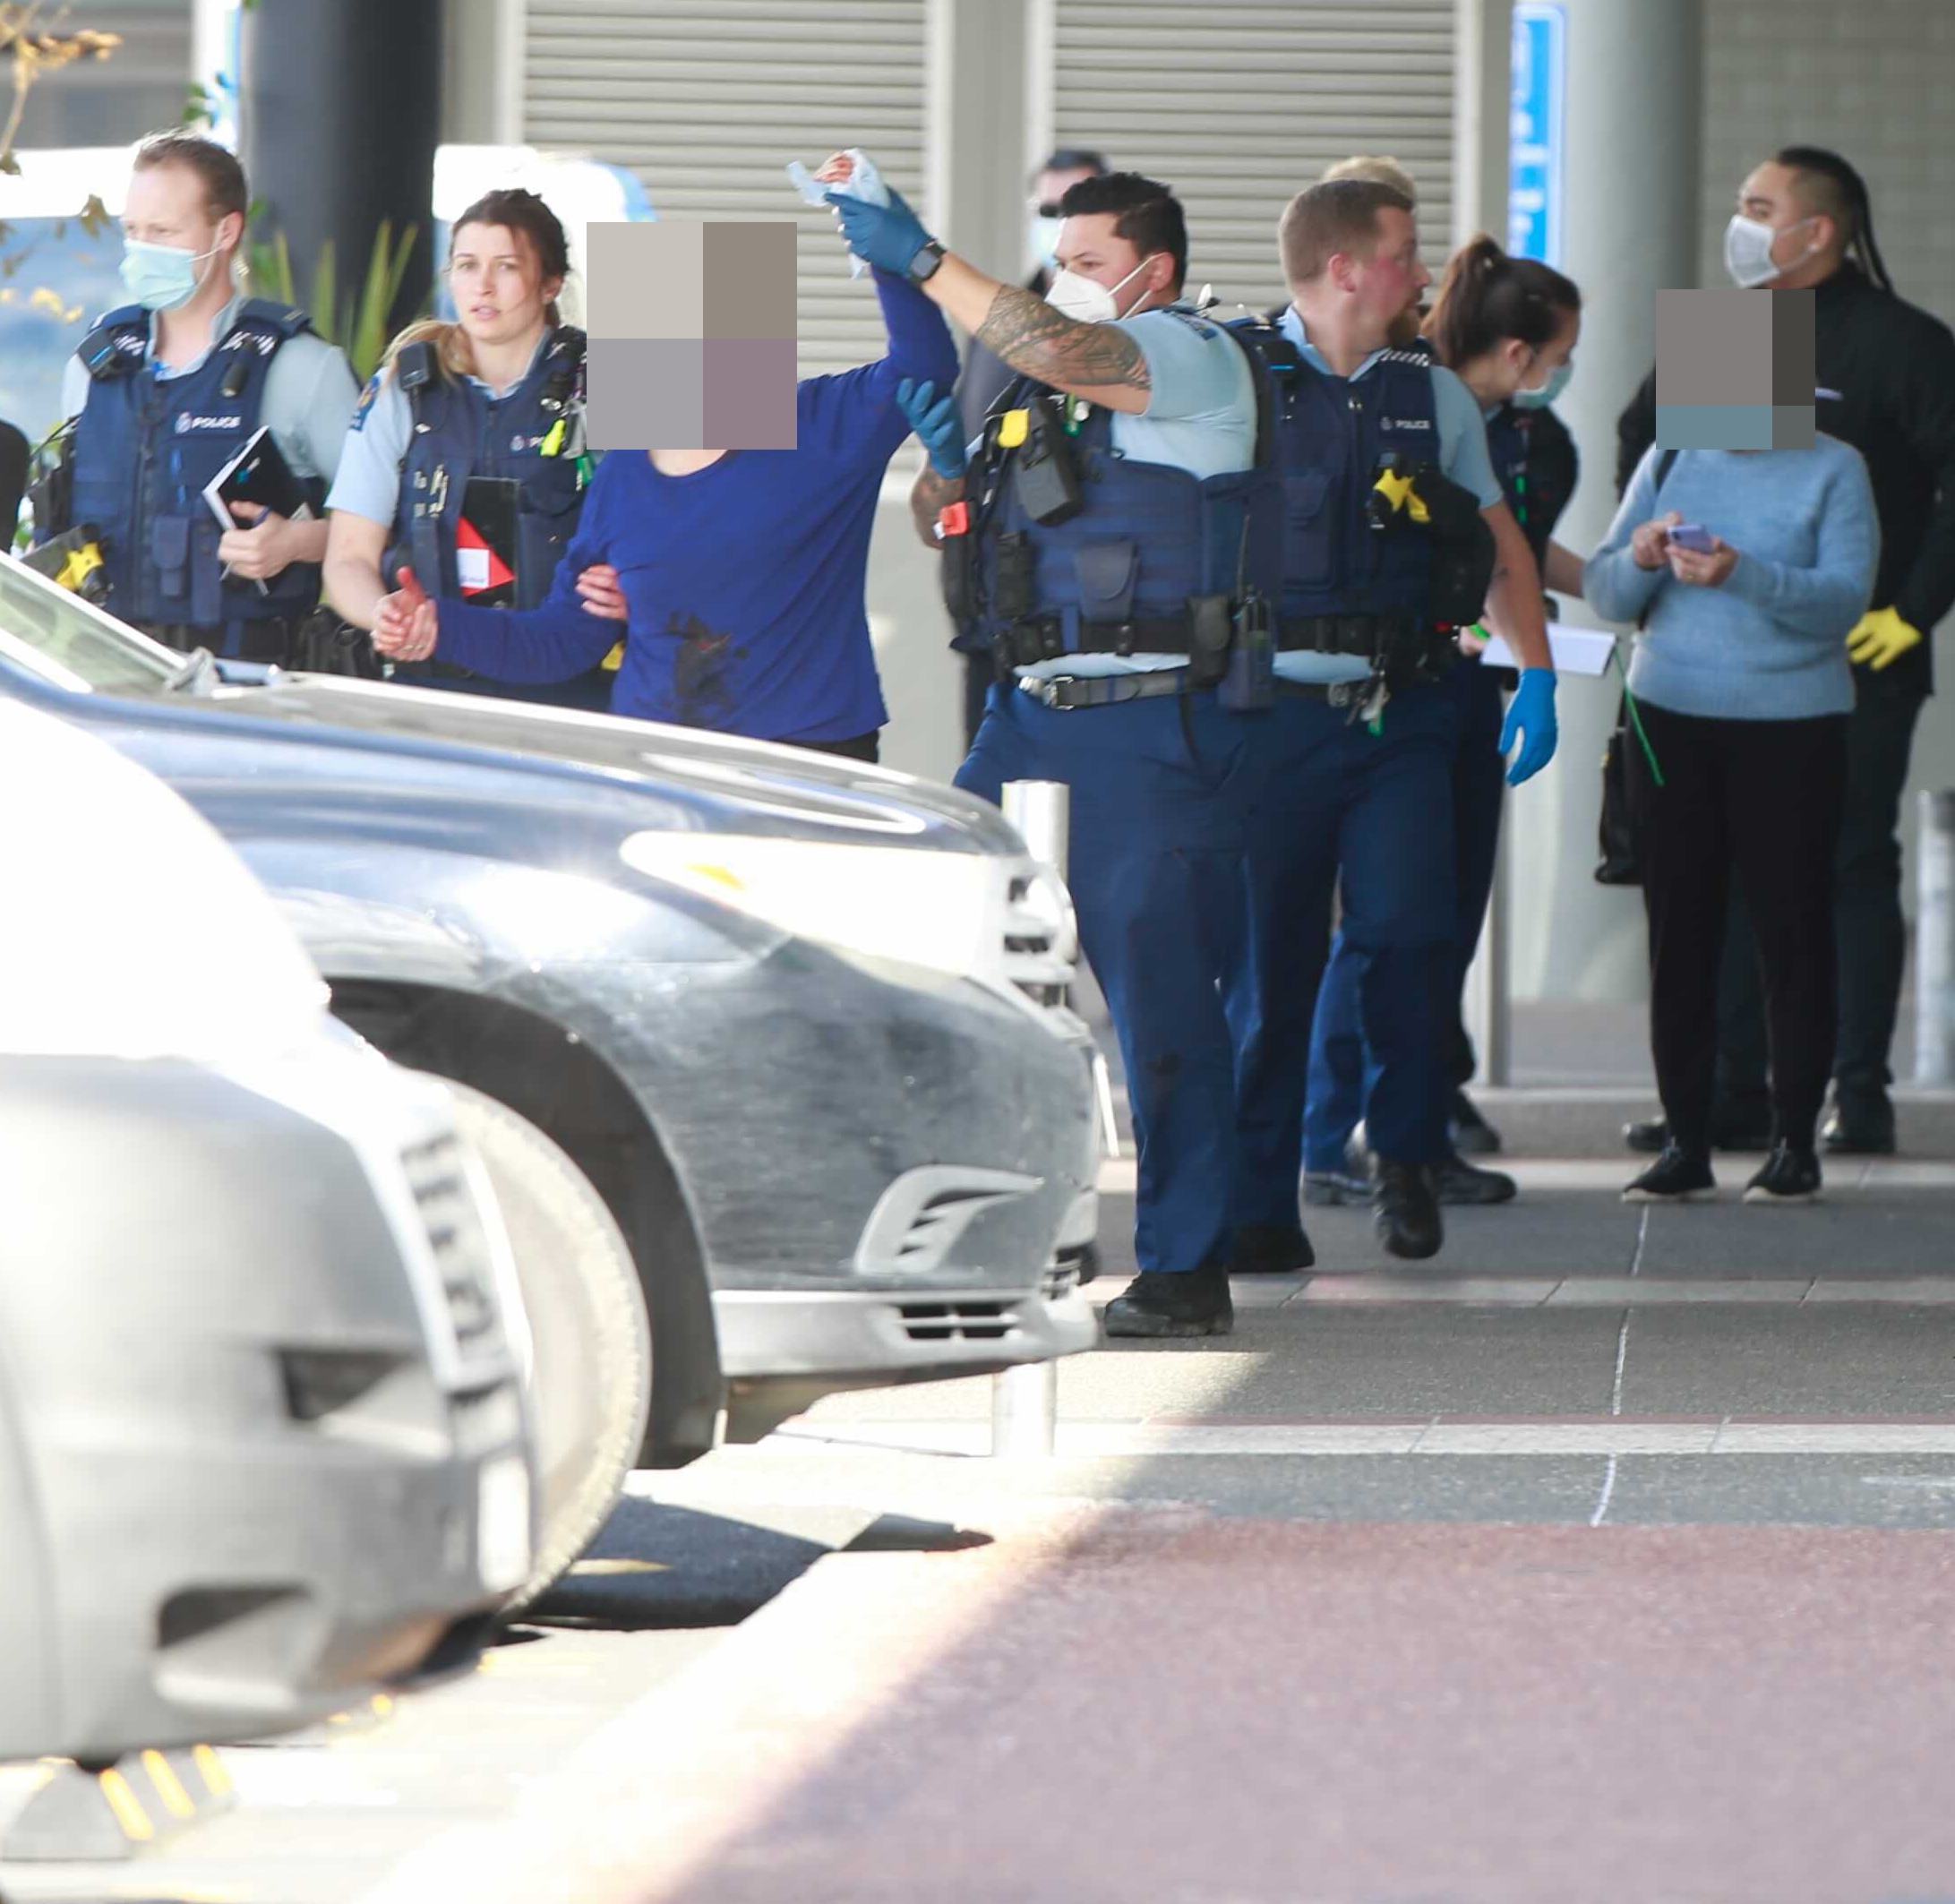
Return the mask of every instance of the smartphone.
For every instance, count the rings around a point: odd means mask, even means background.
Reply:
[[[1668,532],[1669,541],[1680,547],[1697,553],[1710,553],[1714,552],[1714,538],[1702,526],[1693,523],[1674,525]]]

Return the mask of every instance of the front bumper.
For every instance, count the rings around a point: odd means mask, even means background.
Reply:
[[[753,1441],[830,1392],[990,1374],[1088,1350],[1100,1341],[1097,1314],[1069,1268],[1048,1270],[1038,1290],[881,1291],[810,1293],[724,1291],[714,1300],[723,1362],[728,1379],[728,1441]]]

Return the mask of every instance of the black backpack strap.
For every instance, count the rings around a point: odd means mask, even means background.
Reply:
[[[300,306],[281,304],[272,300],[253,298],[248,300],[240,307],[236,322],[242,324],[247,322],[273,330],[282,340],[314,330],[310,315]]]
[[[1659,498],[1662,486],[1679,453],[1676,448],[1663,450],[1657,466],[1655,478],[1655,494]]]

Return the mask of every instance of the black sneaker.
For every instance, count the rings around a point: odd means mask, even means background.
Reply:
[[[1707,1154],[1688,1151],[1674,1142],[1668,1144],[1654,1164],[1626,1186],[1621,1194],[1624,1203],[1707,1200],[1716,1195],[1716,1186]]]
[[[1290,1274],[1311,1268],[1315,1264],[1314,1249],[1301,1227],[1266,1223],[1246,1223],[1238,1225],[1230,1270],[1234,1274]]]
[[[1891,1102],[1884,1098],[1865,1103],[1838,1100],[1822,1131],[1822,1142],[1830,1155],[1891,1155],[1897,1150],[1896,1122]]]
[[[1230,1334],[1233,1327],[1233,1309],[1225,1270],[1218,1265],[1205,1265],[1195,1271],[1182,1273],[1143,1272],[1106,1308],[1104,1331],[1109,1337],[1200,1337]]]
[[[1445,1158],[1435,1170],[1438,1201],[1443,1205],[1465,1206],[1498,1205],[1513,1200],[1518,1192],[1515,1179],[1505,1173],[1476,1167],[1455,1154]]]
[[[1423,1259],[1435,1256],[1442,1246],[1444,1232],[1433,1172],[1427,1165],[1378,1160],[1374,1191],[1374,1229],[1387,1253],[1402,1258]]]
[[[1713,1121],[1712,1144],[1716,1150],[1728,1153],[1752,1154],[1769,1152],[1773,1146],[1769,1123],[1749,1124],[1736,1119]],[[1670,1144],[1668,1122],[1660,1118],[1631,1122],[1623,1128],[1626,1148],[1634,1153],[1659,1155]]]
[[[1463,1156],[1493,1155],[1502,1151],[1502,1140],[1498,1132],[1488,1123],[1463,1090],[1454,1092],[1449,1113],[1452,1141],[1456,1153]]]
[[[1811,1149],[1799,1149],[1782,1142],[1774,1148],[1765,1165],[1751,1178],[1743,1195],[1745,1204],[1776,1205],[1811,1204],[1821,1195],[1822,1177],[1818,1158]]]

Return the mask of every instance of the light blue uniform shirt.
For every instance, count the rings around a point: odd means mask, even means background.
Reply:
[[[1481,408],[1456,373],[1435,363],[1431,365],[1436,463],[1440,473],[1477,496],[1484,511],[1505,501],[1491,463]],[[1359,657],[1307,652],[1279,653],[1274,665],[1278,678],[1304,682],[1333,682],[1367,679],[1371,670]],[[1283,312],[1277,327],[1298,348],[1304,360],[1324,375],[1335,376],[1319,350],[1309,342],[1299,313],[1292,304]],[[1386,354],[1383,347],[1366,357],[1347,382],[1358,382]]]
[[[332,482],[358,394],[357,382],[343,351],[313,334],[304,333],[285,340],[272,356],[265,373],[258,421],[270,431],[295,476]],[[63,411],[68,417],[79,415],[88,400],[91,379],[78,357],[71,356],[64,373]],[[208,350],[190,364],[176,369],[155,361],[157,319],[152,313],[145,359],[159,382],[180,378],[201,367],[210,355]],[[245,298],[241,291],[219,313],[212,329],[213,346],[228,333]]]
[[[1170,466],[1203,478],[1248,470],[1254,463],[1257,417],[1253,374],[1243,349],[1217,325],[1184,307],[1149,311],[1119,321],[1119,327],[1132,336],[1146,361],[1150,383],[1149,407],[1143,414],[1111,413],[1110,440],[1113,450],[1136,461]],[[1021,678],[1083,677],[1145,673],[1188,665],[1188,655],[1139,652],[1127,656],[1110,654],[1073,654],[1017,671]]]

